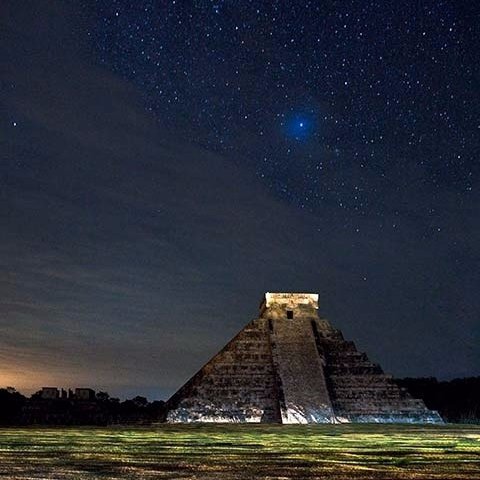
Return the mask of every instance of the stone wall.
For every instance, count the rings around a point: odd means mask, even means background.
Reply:
[[[358,352],[353,342],[345,341],[340,332],[336,330],[335,334],[330,332],[319,338],[326,356],[326,366],[325,370],[330,396],[337,420],[341,422],[382,422],[386,423],[395,422],[409,423],[413,422],[430,423],[442,422],[439,415],[427,409],[422,400],[413,399],[406,390],[398,387],[391,375],[385,374],[379,365],[371,362],[365,353]]]
[[[172,422],[190,422],[194,421],[211,422],[280,422],[278,387],[273,366],[267,320],[259,319],[251,322],[220,352],[209,362],[168,401],[170,412],[167,419]]]

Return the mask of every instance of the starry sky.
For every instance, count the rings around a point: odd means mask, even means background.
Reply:
[[[171,0],[47,2],[6,0],[0,8],[2,39],[0,205],[0,383],[28,392],[45,385],[93,386],[123,397],[136,394],[165,399],[254,316],[264,291],[319,291],[322,314],[393,375],[449,377],[479,375],[480,359],[480,161],[480,8],[477,1],[335,1]]]

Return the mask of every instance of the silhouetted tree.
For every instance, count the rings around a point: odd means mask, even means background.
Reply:
[[[480,377],[475,377],[455,379],[448,381],[439,381],[435,378],[429,377],[427,378],[406,378],[397,380],[397,383],[407,389],[414,398],[422,398],[428,408],[438,411],[444,420],[449,422],[472,423],[480,423]]]
[[[166,420],[167,410],[165,401],[154,401],[147,406],[148,414],[150,418],[153,422],[162,422]]]
[[[106,392],[104,392],[100,391],[96,393],[96,399],[102,402],[106,402],[110,400],[110,395]]]
[[[146,397],[138,396],[137,396],[132,399],[132,400],[134,404],[138,407],[143,407],[147,406],[149,402],[148,401]]]
[[[20,424],[22,409],[26,401],[26,398],[12,387],[8,387],[0,389],[0,424],[5,425]]]

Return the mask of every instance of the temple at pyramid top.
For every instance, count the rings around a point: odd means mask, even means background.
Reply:
[[[405,389],[400,388],[391,376],[384,373],[380,366],[370,361],[365,353],[357,351],[354,342],[344,340],[342,333],[318,314],[318,293],[273,293],[267,292],[260,305],[260,315],[245,326],[235,337],[168,400],[168,422],[250,422],[283,423],[403,422],[414,423],[437,423],[442,421],[438,413],[427,409],[422,400],[412,398]]]
[[[319,295],[312,293],[275,293],[267,292],[262,300],[260,307],[260,315],[263,316],[266,310],[270,312],[274,311],[295,312],[302,315],[310,309],[318,310],[318,303]]]

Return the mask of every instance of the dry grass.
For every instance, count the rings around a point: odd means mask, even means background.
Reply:
[[[480,427],[451,425],[445,426],[367,425],[272,426],[250,425],[161,425],[154,428],[42,428],[0,429],[0,477],[12,479],[135,479],[139,478],[223,480],[234,479],[401,479],[480,479]]]

